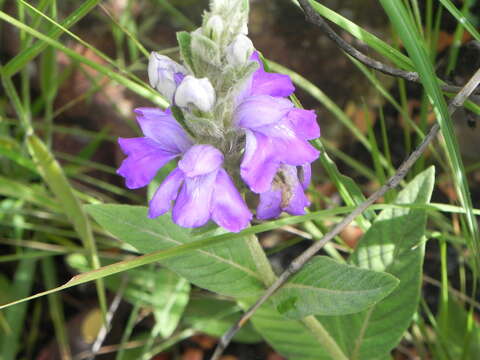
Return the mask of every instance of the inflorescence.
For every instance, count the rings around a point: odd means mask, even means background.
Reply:
[[[307,141],[321,136],[314,111],[296,108],[288,98],[295,90],[289,76],[265,71],[259,55],[247,35],[248,0],[214,0],[211,4],[211,11],[204,14],[202,27],[190,33],[180,32],[178,37],[183,65],[153,51],[149,59],[148,74],[151,85],[170,102],[171,106],[165,110],[154,108],[136,108],[137,119],[144,136],[135,138],[120,138],[119,143],[126,157],[117,172],[126,179],[126,186],[132,190],[149,184],[163,165],[178,158],[178,165],[159,186],[149,204],[149,217],[154,218],[172,210],[173,221],[182,227],[201,227],[211,220],[227,230],[237,232],[248,226],[253,216],[241,193],[249,190],[260,196],[255,216],[259,219],[276,218],[284,211],[293,215],[304,214],[309,202],[304,192],[310,182],[312,162],[318,158],[319,152]]]

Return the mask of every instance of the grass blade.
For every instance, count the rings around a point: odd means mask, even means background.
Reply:
[[[36,43],[9,61],[5,66],[3,70],[3,74],[8,77],[10,77],[14,75],[24,67],[44,50],[48,44],[43,41]],[[68,28],[72,26],[80,20],[92,10],[102,0],[87,0],[75,11],[72,13],[62,22],[62,26]],[[47,33],[46,37],[52,39],[56,39],[62,34],[62,30],[58,28],[54,28]]]
[[[0,11],[0,19],[1,19],[39,39],[44,41],[46,45],[50,45],[58,50],[60,50],[73,59],[82,63],[101,73],[139,95],[148,99],[159,106],[164,108],[168,106],[168,103],[153,89],[148,86],[135,82],[109,68],[104,66],[81,55],[57,41],[26,25],[2,11]],[[8,64],[2,68],[1,75],[5,78],[9,78],[10,74],[7,67]]]
[[[72,188],[58,163],[54,158],[40,139],[34,135],[30,135],[27,139],[27,145],[33,159],[36,164],[41,175],[62,206],[66,214],[72,223],[74,228],[82,241],[84,247],[89,253],[92,267],[96,269],[100,267],[100,263],[94,238],[89,220],[81,205],[80,201],[75,195]],[[99,278],[96,282],[100,307],[106,312],[107,309],[104,284]]]
[[[449,0],[439,0],[442,4],[456,19],[477,41],[480,41],[480,34],[475,27],[464,15],[460,10],[456,8],[454,4]]]
[[[387,58],[403,69],[409,70],[413,70],[414,66],[410,59],[394,48],[367,31],[363,29],[351,21],[314,0],[310,0],[311,6],[322,16],[331,21],[371,47],[379,53]]]
[[[469,189],[462,160],[460,156],[459,148],[451,119],[449,115],[446,102],[441,91],[435,74],[433,65],[427,53],[425,45],[415,30],[415,26],[411,22],[406,10],[402,2],[393,0],[380,0],[382,5],[404,45],[420,76],[423,85],[433,107],[445,141],[446,150],[455,181],[456,188],[460,201],[466,212],[466,218],[469,234],[468,233],[469,243],[472,250],[476,271],[480,260],[478,248],[480,239],[478,225],[473,212],[473,207]]]
[[[65,324],[65,320],[63,310],[63,304],[57,293],[48,295],[48,300],[52,321],[54,326],[56,339],[58,340],[62,360],[71,360],[72,358]],[[57,281],[55,271],[55,267],[51,257],[47,257],[42,260],[42,268],[46,285],[49,289],[55,286]]]
[[[10,333],[0,337],[0,358],[3,360],[12,360],[16,359],[16,355],[19,350],[20,337],[23,330],[25,316],[28,304],[24,304],[11,308],[5,312],[5,317],[10,329]],[[10,292],[12,297],[23,297],[30,293],[31,287],[33,282],[35,267],[35,261],[31,259],[23,259],[19,264],[15,273],[14,281],[10,287]]]

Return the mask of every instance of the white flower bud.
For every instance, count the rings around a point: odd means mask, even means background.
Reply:
[[[227,60],[230,64],[235,65],[244,65],[250,57],[253,52],[254,48],[252,41],[246,36],[240,33],[234,40],[226,49],[226,54]]]
[[[221,17],[217,15],[212,15],[209,19],[204,27],[204,29],[205,35],[214,40],[218,39],[222,35],[224,28],[224,23]]]
[[[181,107],[186,107],[189,105],[193,105],[203,112],[207,112],[211,110],[215,102],[215,91],[208,78],[204,78],[198,79],[188,74],[179,85],[175,94],[175,104]]]
[[[177,87],[187,73],[187,71],[183,66],[172,60],[168,57],[152,51],[149,58],[148,71],[149,81],[152,87],[156,89],[172,103],[175,91]]]

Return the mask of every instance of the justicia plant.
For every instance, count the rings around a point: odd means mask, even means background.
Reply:
[[[160,184],[151,198],[147,215],[144,207],[106,204],[91,206],[87,210],[105,228],[143,253],[152,253],[149,261],[157,261],[198,287],[229,297],[246,312],[223,338],[212,359],[217,360],[225,346],[238,329],[249,320],[265,340],[290,359],[341,359],[384,359],[398,343],[411,322],[419,301],[426,220],[426,210],[417,208],[430,202],[435,172],[430,168],[416,176],[397,196],[395,202],[401,206],[361,215],[363,211],[389,188],[385,185],[363,202],[363,193],[353,180],[341,174],[324,153],[322,163],[347,203],[362,202],[352,212],[300,255],[277,277],[264,250],[256,237],[245,233],[237,235],[212,232],[199,234],[188,229],[205,226],[210,220],[229,232],[238,232],[248,227],[254,217],[261,220],[276,218],[283,212],[293,215],[305,214],[309,201],[305,193],[311,178],[311,165],[321,154],[308,142],[321,136],[315,112],[297,108],[289,98],[295,90],[290,76],[266,71],[260,52],[254,48],[247,31],[248,0],[213,0],[209,12],[204,13],[202,26],[191,33],[178,32],[181,61],[177,62],[156,52],[149,55],[148,73],[150,84],[171,104],[167,109],[139,108],[135,110],[144,137],[118,139],[120,146],[127,156],[118,170],[132,189],[148,186],[166,163],[174,163],[173,169]],[[329,249],[336,259],[315,255],[353,219],[365,234],[348,256]],[[320,211],[306,216],[272,221],[266,226],[278,227],[291,221],[301,222],[323,216],[326,212]],[[263,231],[261,225],[252,227],[253,234]],[[174,225],[167,214],[170,210]]]
[[[125,67],[120,50],[118,63],[85,41],[81,42],[108,63],[98,63],[56,40],[99,2],[88,0],[61,21],[55,1],[41,1],[38,9],[24,1],[6,12],[0,10],[0,20],[18,29],[20,53],[0,66],[2,82],[0,136],[0,223],[2,227],[0,263],[7,272],[0,274],[0,360],[10,360],[23,353],[33,353],[51,337],[51,331],[22,349],[20,340],[30,335],[20,327],[29,309],[27,302],[48,294],[50,314],[34,324],[54,328],[60,353],[75,358],[77,349],[66,335],[77,315],[63,309],[55,293],[95,280],[99,306],[106,316],[99,316],[91,300],[92,310],[108,329],[121,299],[132,305],[118,351],[117,358],[154,358],[157,353],[198,331],[221,339],[210,360],[218,360],[230,341],[250,343],[264,341],[288,360],[389,360],[393,349],[426,359],[477,359],[480,329],[475,322],[475,296],[480,242],[467,179],[476,177],[464,171],[452,130],[450,115],[478,89],[480,70],[461,88],[438,80],[435,71],[435,37],[440,21],[432,21],[433,2],[426,2],[426,20],[414,1],[380,0],[402,48],[402,52],[315,0],[293,0],[291,10],[301,12],[347,54],[398,112],[391,111],[387,102],[369,101],[362,114],[373,120],[369,129],[362,129],[315,85],[297,73],[265,60],[248,37],[248,0],[211,0],[211,9],[203,14],[202,26],[193,32],[178,32],[180,59],[173,60],[157,52],[147,53],[150,89]],[[109,172],[109,166],[85,161],[104,140],[104,132],[76,156],[57,154],[74,165],[66,174],[55,157],[65,140],[53,136],[55,131],[65,131],[78,141],[75,130],[57,128],[52,119],[78,100],[56,109],[54,98],[60,85],[72,83],[64,76],[53,76],[66,57],[56,57],[61,51],[77,62],[137,93],[167,99],[168,107],[142,107],[134,110],[143,136],[118,140],[126,156],[118,170],[130,189],[149,187],[150,207],[134,204],[100,203],[96,192],[89,194],[89,184],[119,195],[126,193],[84,174],[89,169]],[[371,155],[373,169],[359,163],[356,156],[331,147],[350,174],[369,180],[364,186],[342,173],[324,149],[315,112],[301,108],[294,95],[292,79],[352,131],[355,148]],[[391,93],[363,66],[424,85],[421,106],[415,89],[414,107],[400,111],[411,102],[402,80],[397,94]],[[440,181],[455,179],[460,207],[430,202],[437,178],[431,163],[442,163]],[[440,294],[433,313],[425,282],[437,283],[421,274],[426,258],[429,271],[440,265]],[[333,22],[369,46],[375,60],[350,45],[327,22]],[[316,159],[323,170],[314,180],[331,194],[308,192],[316,198],[309,215],[307,191]],[[419,144],[396,170],[398,132],[408,145]],[[479,39],[466,13],[472,2],[466,0],[458,26]],[[90,357],[103,353],[104,330],[87,348]],[[417,163],[442,132],[438,148],[448,159],[439,158],[436,152]],[[75,296],[92,296],[87,286],[74,290]],[[151,10],[158,2],[142,1],[138,8]],[[31,295],[39,285],[38,274],[47,290]],[[267,346],[254,346],[262,352],[251,357],[270,358],[263,350]],[[322,62],[335,63],[337,59],[321,53]],[[458,90],[447,108],[444,96]],[[69,182],[69,178],[81,180],[81,190]],[[455,289],[455,274],[459,273],[461,292]],[[286,72],[292,77],[270,72],[269,68]],[[115,295],[108,307],[106,290]],[[437,122],[426,132],[433,114]],[[68,279],[72,269],[83,273]],[[43,51],[40,64],[32,62]],[[452,263],[460,269],[450,274]],[[128,34],[139,45],[134,31]],[[450,9],[443,0],[436,5]],[[423,289],[428,296],[420,303]],[[179,344],[174,353],[189,344]],[[305,56],[305,63],[317,57]],[[46,354],[57,349],[49,345]],[[138,19],[147,20],[139,10]],[[136,50],[130,58],[136,63]],[[384,56],[391,65],[380,62]]]
[[[151,182],[161,167],[173,160],[178,161],[177,166],[159,186],[149,204],[149,217],[155,218],[172,210],[173,222],[185,228],[201,227],[211,220],[229,231],[237,232],[247,227],[254,215],[244,199],[246,192],[257,194],[258,204],[254,211],[257,219],[269,219],[277,217],[284,211],[293,215],[304,214],[309,202],[305,194],[311,175],[311,163],[318,158],[319,152],[307,141],[321,136],[314,111],[297,108],[288,98],[295,91],[290,76],[265,71],[261,58],[248,36],[248,1],[212,1],[210,11],[204,14],[202,26],[191,33],[182,32],[178,35],[182,64],[155,52],[151,53],[148,66],[149,81],[171,104],[168,109],[148,108],[136,108],[137,119],[144,136],[136,138],[120,138],[119,143],[126,157],[117,172],[126,179],[126,187],[133,189],[144,187]]]

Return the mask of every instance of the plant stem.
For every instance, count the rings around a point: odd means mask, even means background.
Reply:
[[[336,342],[316,318],[312,315],[304,318],[301,321],[311,332],[317,340],[332,357],[332,359],[339,360],[348,360],[348,359]]]
[[[264,284],[267,288],[273,284],[277,279],[273,271],[266,255],[263,249],[259,243],[258,239],[255,235],[251,235],[247,237],[246,236],[245,240],[249,249],[250,253]]]

